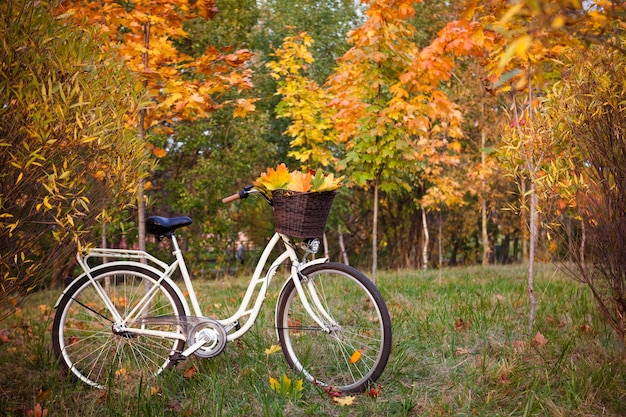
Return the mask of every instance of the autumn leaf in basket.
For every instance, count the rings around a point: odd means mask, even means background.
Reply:
[[[287,185],[287,189],[291,191],[304,192],[309,192],[311,189],[311,185],[312,175],[308,172],[304,173],[299,171],[293,171],[291,174],[291,182]]]
[[[283,163],[278,165],[276,169],[269,168],[254,182],[254,186],[262,190],[266,190],[270,192],[273,190],[286,188],[291,181],[291,176],[285,164]]]
[[[339,188],[344,177],[335,178],[333,174],[324,174],[322,170],[312,171],[300,171],[296,170],[289,172],[285,164],[281,163],[276,169],[269,168],[254,182],[254,186],[268,197],[273,190],[282,189],[297,192],[314,192],[333,191]]]
[[[341,183],[344,177],[335,178],[332,173],[328,174],[324,174],[321,170],[318,170],[315,175],[311,183],[311,187],[310,191],[312,192],[333,191],[340,187]]]

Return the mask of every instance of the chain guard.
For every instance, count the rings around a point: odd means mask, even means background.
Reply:
[[[187,342],[189,346],[191,346],[202,338],[206,338],[206,343],[192,353],[201,358],[211,358],[216,356],[224,350],[227,340],[227,334],[223,325],[216,320],[208,319],[201,319],[187,334]]]
[[[187,340],[187,345],[191,346],[203,337],[206,337],[206,343],[196,350],[193,354],[201,358],[210,358],[216,356],[224,350],[227,340],[227,334],[223,325],[217,321],[212,319],[194,316],[159,316],[155,317],[149,317],[140,319],[139,323],[142,325],[155,325],[164,324],[181,326]]]

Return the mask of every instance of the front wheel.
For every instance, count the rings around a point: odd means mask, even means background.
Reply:
[[[290,366],[312,383],[326,388],[343,392],[362,392],[381,375],[390,355],[392,334],[390,317],[384,301],[375,285],[364,274],[349,266],[338,263],[326,263],[311,266],[304,269],[299,277],[305,297],[317,317],[323,322],[323,326],[316,322],[307,311],[293,281],[288,281],[280,295],[276,319],[279,339],[285,357]]]

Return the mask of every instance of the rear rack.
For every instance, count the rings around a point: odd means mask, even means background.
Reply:
[[[152,255],[144,251],[136,250],[119,249],[99,248],[92,248],[83,253],[78,252],[76,256],[78,262],[85,271],[91,270],[96,264],[112,262],[111,260],[131,259],[139,261],[146,261],[157,266],[160,269],[164,271],[168,269],[169,265]],[[94,259],[101,259],[102,261],[98,263]],[[90,265],[90,260],[93,264]]]

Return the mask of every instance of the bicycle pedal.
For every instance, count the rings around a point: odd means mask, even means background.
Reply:
[[[185,361],[187,358],[187,356],[186,356],[181,353],[177,352],[178,353],[171,354],[169,357],[170,362],[174,363],[174,365],[176,365],[181,362]]]

